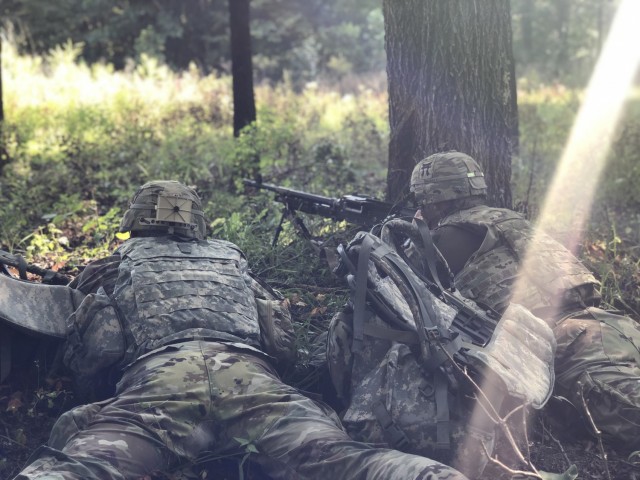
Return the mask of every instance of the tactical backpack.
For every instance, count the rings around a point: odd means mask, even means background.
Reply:
[[[420,277],[405,261],[395,238],[395,231],[415,232],[417,227],[407,222],[394,220],[383,226],[380,237],[362,231],[345,247],[339,246],[340,263],[334,271],[345,279],[351,290],[350,302],[332,320],[329,331],[327,353],[330,376],[339,398],[345,404],[341,416],[348,433],[356,440],[383,445],[450,464],[473,479],[481,474],[494,447],[497,415],[501,408],[512,408],[515,403],[541,408],[550,396],[554,379],[553,358],[555,347],[553,333],[544,322],[519,305],[512,304],[501,318],[489,315],[455,292],[442,290],[437,279]],[[423,233],[412,238],[418,238],[427,255],[438,255],[428,237]]]

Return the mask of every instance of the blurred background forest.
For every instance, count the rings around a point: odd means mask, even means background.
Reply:
[[[3,117],[0,121],[0,248],[25,255],[28,261],[74,276],[88,261],[107,254],[121,240],[115,232],[134,188],[151,179],[176,179],[195,186],[204,199],[211,234],[229,239],[245,250],[254,271],[285,292],[299,321],[301,364],[314,362],[308,339],[320,330],[343,302],[346,292],[311,246],[287,222],[276,247],[270,245],[282,207],[268,194],[244,195],[238,173],[257,158],[265,181],[328,196],[357,192],[384,197],[389,131],[383,13],[380,0],[251,0],[251,28],[257,121],[234,139],[228,2],[209,0],[161,0],[138,2],[123,0],[1,0],[0,9]],[[512,160],[513,207],[534,220],[561,154],[618,2],[614,0],[511,0],[511,12],[518,92],[519,152]],[[611,151],[580,254],[602,281],[605,300],[640,319],[640,94],[637,80]],[[26,418],[29,411],[59,412],[59,394],[46,389],[33,398],[14,397],[15,389],[1,394],[2,406]],[[320,218],[307,218],[308,226],[329,245],[351,238],[353,231]],[[290,372],[293,380],[308,388],[303,372]],[[13,430],[6,433],[16,443],[28,442]]]

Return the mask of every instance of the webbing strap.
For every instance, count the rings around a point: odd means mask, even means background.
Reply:
[[[364,322],[366,294],[367,292],[368,266],[370,256],[372,249],[373,243],[370,237],[365,236],[362,242],[358,258],[355,286],[354,314],[353,325],[353,336],[352,351],[357,352],[361,350],[363,342],[364,334],[363,330]]]
[[[434,373],[436,409],[436,450],[443,451],[450,449],[450,415],[448,401],[448,383],[445,374],[439,370]]]
[[[398,450],[402,450],[408,447],[410,443],[407,437],[400,427],[397,426],[390,414],[386,408],[382,399],[381,399],[373,405],[373,412],[381,427],[386,440],[390,446]]]
[[[409,345],[417,345],[419,342],[416,332],[412,331],[404,331],[387,328],[369,323],[366,323],[363,327],[363,331],[365,335],[381,339],[398,342]]]
[[[436,248],[433,242],[429,228],[426,222],[420,219],[414,219],[419,231],[422,242],[422,246],[425,252],[425,260],[433,282],[436,284],[441,292],[444,290],[441,283],[437,270],[437,259]]]

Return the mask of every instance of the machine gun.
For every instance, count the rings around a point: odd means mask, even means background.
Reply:
[[[22,280],[27,280],[27,272],[40,276],[42,279],[42,283],[50,285],[67,285],[71,279],[64,275],[52,270],[39,267],[35,265],[28,264],[22,256],[12,254],[3,250],[0,250],[0,274],[5,274],[11,276],[6,267],[8,266],[16,268],[18,270],[19,278]]]
[[[378,224],[386,225],[379,233],[385,242],[396,244],[396,250],[401,252],[396,235],[391,233],[405,231],[399,237],[411,238],[413,242],[426,248],[426,258],[429,269],[428,276],[415,271],[433,294],[455,309],[457,313],[453,322],[458,331],[464,332],[466,340],[482,347],[488,343],[500,317],[496,312],[484,310],[471,301],[464,298],[454,288],[444,288],[438,277],[436,265],[437,249],[432,243],[430,231],[424,222],[417,222],[423,227],[416,229],[408,222],[402,222],[401,219],[413,219],[416,209],[384,202],[374,198],[360,195],[345,195],[339,198],[327,197],[245,179],[244,184],[251,187],[276,192],[275,200],[284,204],[284,212],[276,231],[273,244],[276,244],[285,218],[290,217],[303,236],[308,239],[312,238],[310,233],[300,218],[295,215],[296,211],[318,215],[338,221],[343,220],[356,225],[371,227]],[[401,255],[408,265],[412,264],[405,256]]]
[[[284,204],[284,211],[276,231],[272,245],[276,244],[282,229],[282,225],[285,218],[290,218],[304,237],[308,239],[313,238],[300,218],[296,216],[296,211],[329,218],[335,221],[344,221],[356,225],[370,227],[378,224],[391,217],[413,217],[415,209],[407,207],[401,204],[391,204],[372,197],[358,194],[344,195],[338,198],[318,195],[251,180],[243,179],[244,184],[250,187],[267,190],[276,193],[275,200]]]

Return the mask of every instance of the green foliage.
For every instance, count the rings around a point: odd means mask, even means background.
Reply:
[[[512,0],[511,4],[514,52],[519,77],[525,78],[534,85],[545,84],[562,84],[574,87],[584,87],[588,81],[608,32],[609,27],[620,0]]]
[[[89,67],[77,60],[78,46],[69,44],[45,57],[20,57],[12,48],[5,49],[7,120],[1,137],[9,159],[0,177],[0,243],[9,250],[28,251],[32,260],[61,265],[70,271],[111,250],[119,240],[114,236],[119,218],[136,187],[151,179],[172,178],[196,186],[202,197],[212,233],[231,239],[247,251],[253,269],[283,284],[305,278],[314,278],[315,284],[326,285],[336,280],[309,244],[301,240],[289,222],[285,222],[278,246],[269,246],[280,217],[280,205],[274,205],[271,194],[248,197],[235,193],[242,190],[240,178],[233,176],[257,157],[265,180],[333,196],[357,190],[381,195],[381,178],[371,174],[383,171],[385,162],[384,141],[387,135],[384,95],[365,89],[360,96],[341,96],[313,85],[296,94],[290,86],[258,86],[259,121],[235,140],[231,134],[231,81],[214,75],[202,76],[196,69],[176,76],[161,63],[147,59],[129,72],[117,72],[105,65]],[[328,237],[342,229],[320,219],[308,219],[311,230]]]
[[[149,2],[131,2],[127,0],[66,0],[49,3],[36,0],[7,0],[0,11],[10,24],[23,52],[45,54],[68,42],[77,45],[81,58],[91,64],[105,61],[121,70],[146,58],[152,58],[178,70],[184,70],[195,64],[205,72],[227,72],[230,59],[228,2],[205,1],[160,0]],[[253,47],[257,77],[278,81],[289,75],[299,87],[319,74],[358,73],[384,68],[383,30],[381,9],[378,3],[370,0],[349,2],[346,6],[334,1],[254,0],[251,5]]]
[[[7,160],[0,175],[0,242],[5,249],[26,253],[32,261],[73,273],[90,260],[107,254],[122,240],[116,236],[120,214],[126,209],[129,197],[140,184],[153,179],[176,179],[195,186],[202,196],[211,234],[229,239],[245,250],[252,270],[298,300],[293,307],[298,319],[300,344],[312,364],[311,334],[321,331],[343,300],[343,291],[314,244],[300,238],[291,221],[285,219],[277,246],[270,246],[283,213],[269,192],[245,194],[239,175],[257,158],[264,181],[331,197],[356,192],[382,197],[385,184],[388,136],[386,93],[362,86],[346,96],[312,82],[298,90],[290,83],[257,86],[258,121],[233,139],[230,78],[202,74],[195,68],[178,75],[150,56],[125,73],[106,65],[89,66],[77,59],[78,45],[69,44],[45,57],[21,57],[9,46],[4,52],[7,120],[0,136]],[[588,239],[585,256],[593,257],[595,270],[604,281],[606,299],[627,298],[632,309],[640,303],[640,294],[630,285],[637,280],[638,256],[629,247],[640,244],[640,228],[632,220],[640,202],[638,165],[640,108],[634,99],[619,130],[601,186],[597,212],[610,211],[608,218],[594,216],[594,236]],[[524,85],[520,92],[521,155],[513,163],[513,192],[520,209],[534,217],[544,196],[580,103],[581,93],[560,86],[534,89]],[[345,226],[300,214],[308,228],[330,249],[354,236]],[[615,254],[605,253],[600,260],[589,252],[605,237],[609,243],[613,224],[622,243]],[[317,292],[336,288],[320,301]]]
[[[564,146],[580,104],[577,92],[559,86],[527,91],[520,91],[519,96],[520,148],[519,156],[512,161],[512,180],[511,185],[515,208],[533,217],[537,213],[536,208],[541,205],[547,188],[550,183],[558,161],[561,157]]]

